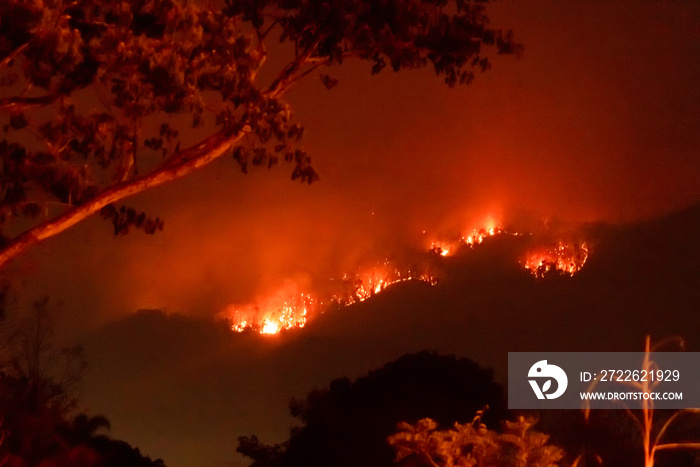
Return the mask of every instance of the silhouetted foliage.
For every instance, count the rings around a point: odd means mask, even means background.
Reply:
[[[118,234],[133,226],[153,234],[163,223],[135,209],[117,205],[123,198],[188,174],[225,154],[231,154],[245,173],[252,166],[272,166],[283,160],[293,164],[292,178],[311,183],[318,178],[299,142],[304,129],[292,120],[291,108],[281,99],[287,88],[315,71],[328,90],[339,83],[320,68],[346,63],[348,59],[367,60],[374,75],[388,66],[395,71],[430,66],[449,86],[472,81],[475,70],[486,70],[490,65],[486,50],[501,54],[517,53],[522,48],[509,33],[489,28],[483,2],[420,0],[375,1],[371,0],[224,0],[222,9],[209,2],[170,0],[73,0],[6,0],[0,3],[0,114],[4,119],[0,150],[0,225],[26,226],[26,218],[35,218],[33,229],[5,241],[0,263],[12,258],[31,245],[99,212],[113,223]],[[281,66],[261,81],[257,75],[266,62]],[[273,51],[280,60],[266,60]]]
[[[58,467],[123,467],[127,466],[148,467],[163,467],[162,460],[152,461],[124,442],[111,439],[98,432],[111,426],[105,416],[74,415],[78,402],[73,389],[80,379],[85,366],[81,347],[59,348],[54,339],[48,298],[36,302],[32,313],[10,336],[7,352],[9,357],[2,365],[0,372],[0,414],[2,421],[0,428],[5,435],[0,448],[0,458],[6,458],[5,467],[53,466]]]
[[[629,415],[640,416],[641,410],[592,410],[589,420],[585,420],[582,413],[568,410],[545,410],[538,412],[540,430],[550,434],[553,443],[562,447],[568,454],[568,466],[579,454],[586,460],[580,466],[604,466],[627,467],[637,467],[644,464],[644,455],[640,426]],[[655,467],[695,467],[700,465],[700,449],[658,451],[656,458]],[[667,440],[696,442],[697,435],[700,431],[700,423],[697,418],[688,417],[682,419],[667,432]],[[655,410],[656,425],[662,425],[676,412],[671,410]]]
[[[403,357],[352,382],[346,378],[332,381],[328,389],[310,392],[305,401],[293,400],[290,404],[291,414],[302,422],[301,426],[292,429],[289,440],[280,445],[263,445],[255,436],[239,438],[238,452],[254,460],[250,467],[295,466],[391,466],[394,458],[393,450],[386,442],[386,437],[395,432],[397,423],[404,421],[412,423],[427,417],[446,427],[457,421],[471,421],[475,412],[486,405],[492,407],[487,416],[494,422],[504,413],[501,388],[493,381],[492,372],[481,368],[470,360],[422,352]]]
[[[502,432],[491,431],[481,421],[482,414],[480,410],[472,422],[467,424],[455,423],[453,428],[445,430],[437,430],[437,423],[428,418],[421,420],[415,424],[401,423],[398,432],[389,436],[388,441],[396,450],[396,459],[399,465],[415,467],[472,467],[487,466],[510,467],[559,467],[559,461],[564,458],[564,451],[559,447],[549,444],[549,435],[532,430],[537,420],[520,417],[515,421],[505,421]]]
[[[154,460],[141,454],[139,450],[122,441],[113,439],[103,434],[98,434],[101,429],[109,429],[109,421],[103,416],[89,417],[82,413],[70,420],[47,407],[29,407],[20,404],[24,401],[12,399],[17,393],[6,394],[7,388],[29,390],[26,381],[17,380],[3,374],[0,390],[3,396],[3,406],[6,416],[3,426],[6,436],[0,451],[6,460],[5,467],[29,467],[36,466],[73,467],[78,465],[84,467],[165,467],[161,459]],[[20,402],[19,406],[11,406],[12,402]]]

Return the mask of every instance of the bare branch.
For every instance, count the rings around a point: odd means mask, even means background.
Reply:
[[[692,414],[696,415],[700,415],[700,409],[685,409],[676,412],[666,421],[654,440],[654,450],[663,449],[671,449],[668,447],[665,448],[661,446],[668,446],[672,445],[668,443],[661,444],[661,440],[666,432],[666,431],[673,423],[676,419],[683,415]],[[700,446],[700,443],[695,443],[699,446]],[[684,445],[689,443],[683,443]],[[671,443],[674,444],[678,443]]]
[[[691,443],[682,442],[678,443],[669,443],[658,445],[653,448],[653,451],[665,450],[674,449],[700,449],[700,443]]]

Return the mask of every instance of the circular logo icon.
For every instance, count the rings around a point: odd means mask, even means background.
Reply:
[[[566,390],[568,383],[568,379],[566,374],[563,369],[558,366],[552,364],[548,364],[546,360],[541,360],[532,365],[528,373],[528,378],[535,378],[528,380],[538,399],[555,399],[561,396]],[[556,383],[556,389],[551,393],[553,379]]]

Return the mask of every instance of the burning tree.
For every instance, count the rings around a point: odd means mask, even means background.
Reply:
[[[2,119],[0,186],[0,265],[40,242],[97,213],[112,222],[117,235],[135,227],[151,234],[163,227],[163,222],[133,208],[119,205],[124,198],[187,175],[225,155],[232,155],[245,173],[252,166],[272,166],[283,160],[293,164],[292,178],[311,183],[318,178],[299,142],[304,129],[293,121],[291,109],[282,97],[300,79],[353,58],[369,61],[373,75],[390,66],[394,71],[432,66],[449,86],[472,81],[475,71],[489,68],[486,48],[505,55],[520,51],[511,34],[488,28],[483,2],[428,0],[355,1],[341,0],[226,0],[220,9],[207,2],[172,0],[28,0],[4,0],[0,5],[0,112]],[[280,68],[260,73],[273,51]],[[327,74],[317,74],[325,88],[333,88],[338,81]]]

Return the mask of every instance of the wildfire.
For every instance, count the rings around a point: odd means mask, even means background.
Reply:
[[[582,269],[585,264],[588,257],[589,250],[585,242],[580,244],[576,243],[572,243],[558,242],[556,246],[552,247],[546,247],[533,251],[528,252],[524,261],[524,267],[528,270],[536,277],[541,278],[551,272],[557,271],[561,274],[566,274],[572,276]]]
[[[586,243],[566,242],[560,241],[553,245],[547,244],[538,246],[529,250],[523,262],[525,269],[529,270],[535,277],[542,278],[551,272],[555,272],[572,276],[582,269],[587,259],[589,251]],[[489,221],[488,225],[477,229],[473,229],[461,235],[458,239],[449,241],[443,240],[431,242],[430,252],[442,256],[451,256],[465,247],[472,248],[480,244],[488,237],[504,234],[516,236],[524,236],[521,232],[508,231],[499,223]]]
[[[441,256],[449,256],[456,251],[458,247],[458,243],[455,242],[453,243],[442,241],[436,241],[431,243],[430,250],[433,253],[437,254]]]
[[[437,284],[437,278],[429,272],[400,267],[389,261],[385,261],[330,280],[329,285],[313,288],[324,292],[314,293],[301,293],[296,285],[287,284],[275,293],[244,306],[228,306],[225,313],[233,331],[242,332],[248,330],[263,334],[276,334],[284,330],[304,327],[311,316],[322,313],[330,309],[349,306],[355,303],[362,302],[380,293],[397,282],[420,281],[433,285]],[[533,245],[520,263],[538,279],[555,272],[572,276],[583,268],[590,252],[586,243],[560,241],[553,243],[540,240],[531,233],[527,244]],[[486,238],[499,235],[523,236],[523,233],[506,230],[501,224],[490,221],[480,228],[468,230],[452,240],[433,241],[430,245],[430,252],[441,257],[450,256],[466,249],[470,249],[482,243]]]
[[[286,295],[284,291],[279,291],[256,304],[251,304],[241,307],[230,306],[225,313],[228,317],[232,330],[238,332],[249,330],[265,334],[274,334],[284,329],[301,328],[305,326],[310,312],[318,306],[317,300],[309,294],[304,293],[291,295]]]
[[[368,270],[362,271],[351,276],[346,275],[342,277],[343,289],[340,294],[333,294],[333,301],[343,306],[347,306],[357,302],[361,302],[379,293],[392,285],[400,282],[413,281],[427,282],[431,285],[437,285],[437,278],[429,273],[412,271],[411,269],[403,270],[394,266],[388,262],[384,262],[383,264]]]
[[[431,274],[415,272],[409,269],[403,270],[386,261],[382,264],[351,275],[344,275],[337,283],[335,292],[325,294],[326,299],[320,298],[320,294],[300,293],[291,294],[283,289],[256,303],[243,306],[230,306],[225,312],[232,331],[239,332],[249,330],[263,334],[275,334],[283,330],[303,328],[311,314],[324,313],[328,308],[348,306],[358,302],[362,302],[399,282],[414,281],[428,282],[431,286],[437,284],[437,278]]]
[[[461,239],[466,245],[473,246],[481,243],[485,238],[499,234],[503,232],[503,228],[499,226],[495,226],[497,227],[483,228],[478,230],[474,229],[471,234],[463,235]]]
[[[479,228],[469,229],[460,235],[457,239],[449,240],[443,240],[433,241],[430,245],[430,251],[441,256],[451,256],[464,247],[473,247],[481,243],[488,237],[504,233],[510,233],[513,235],[521,235],[518,233],[512,233],[507,231],[499,224],[492,222],[488,222],[488,224]]]

